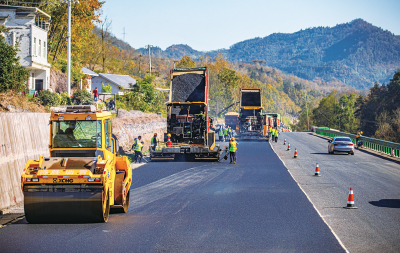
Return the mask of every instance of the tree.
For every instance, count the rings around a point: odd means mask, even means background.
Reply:
[[[9,90],[13,90],[18,92],[27,90],[27,84],[26,82],[30,72],[20,65],[19,58],[17,54],[18,49],[17,49],[10,45],[6,43],[4,38],[0,33],[0,93]],[[4,27],[0,28],[0,32],[4,31]]]
[[[109,84],[106,86],[105,87],[104,83],[102,83],[102,87],[101,92],[104,93],[112,93],[112,88]]]
[[[188,56],[184,55],[181,60],[180,60],[176,66],[178,68],[191,68],[195,67],[195,61],[193,60]]]
[[[124,96],[117,96],[117,106],[124,109],[129,110],[138,110],[146,112],[161,112],[163,108],[164,96],[162,92],[156,91],[152,83],[156,77],[147,75],[142,79],[138,79],[137,83],[133,86],[131,91],[126,93]]]
[[[313,115],[313,122],[318,126],[324,126],[332,128],[337,128],[338,124],[338,115],[337,117],[339,110],[340,110],[339,105],[336,101],[337,90],[333,91],[328,95],[321,99],[321,100],[317,108],[314,109],[312,113]]]

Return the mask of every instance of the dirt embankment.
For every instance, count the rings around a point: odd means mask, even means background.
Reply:
[[[166,119],[159,115],[152,113],[146,113],[139,111],[127,111],[122,109],[118,109],[118,117],[112,120],[113,129],[113,133],[118,138],[119,144],[122,148],[124,152],[128,153],[132,145],[135,138],[140,135],[145,143],[144,142],[144,146],[143,151],[148,150],[152,136],[157,133],[158,137],[158,141],[163,141],[163,137],[166,130]]]

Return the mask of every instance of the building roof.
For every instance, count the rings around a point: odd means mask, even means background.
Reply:
[[[99,73],[99,76],[115,84],[116,85],[125,89],[131,89],[131,86],[129,85],[133,85],[136,84],[136,80],[129,76],[130,75],[125,75],[107,74]]]
[[[93,76],[98,76],[100,75],[95,72],[87,68],[83,67],[81,68],[83,69],[81,69],[83,73],[83,74]]]
[[[51,17],[51,16],[38,8],[35,7],[19,6],[4,5],[0,4],[0,9],[14,9],[18,12],[27,12],[34,13],[39,16],[48,18],[50,21]]]

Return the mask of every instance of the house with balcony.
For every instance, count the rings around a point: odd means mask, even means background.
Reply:
[[[48,32],[51,16],[35,7],[14,6],[6,5],[0,5],[0,25],[4,25],[7,29],[7,31],[2,33],[7,43],[19,49],[18,55],[20,58],[21,65],[31,72],[27,82],[29,90],[34,91],[46,90],[50,88],[50,65],[47,61],[48,36]]]

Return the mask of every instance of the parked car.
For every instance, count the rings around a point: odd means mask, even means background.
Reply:
[[[333,154],[336,152],[345,152],[349,154],[354,155],[354,145],[352,141],[349,137],[334,137],[333,139],[328,141],[329,142],[328,147],[328,152],[329,154]]]

